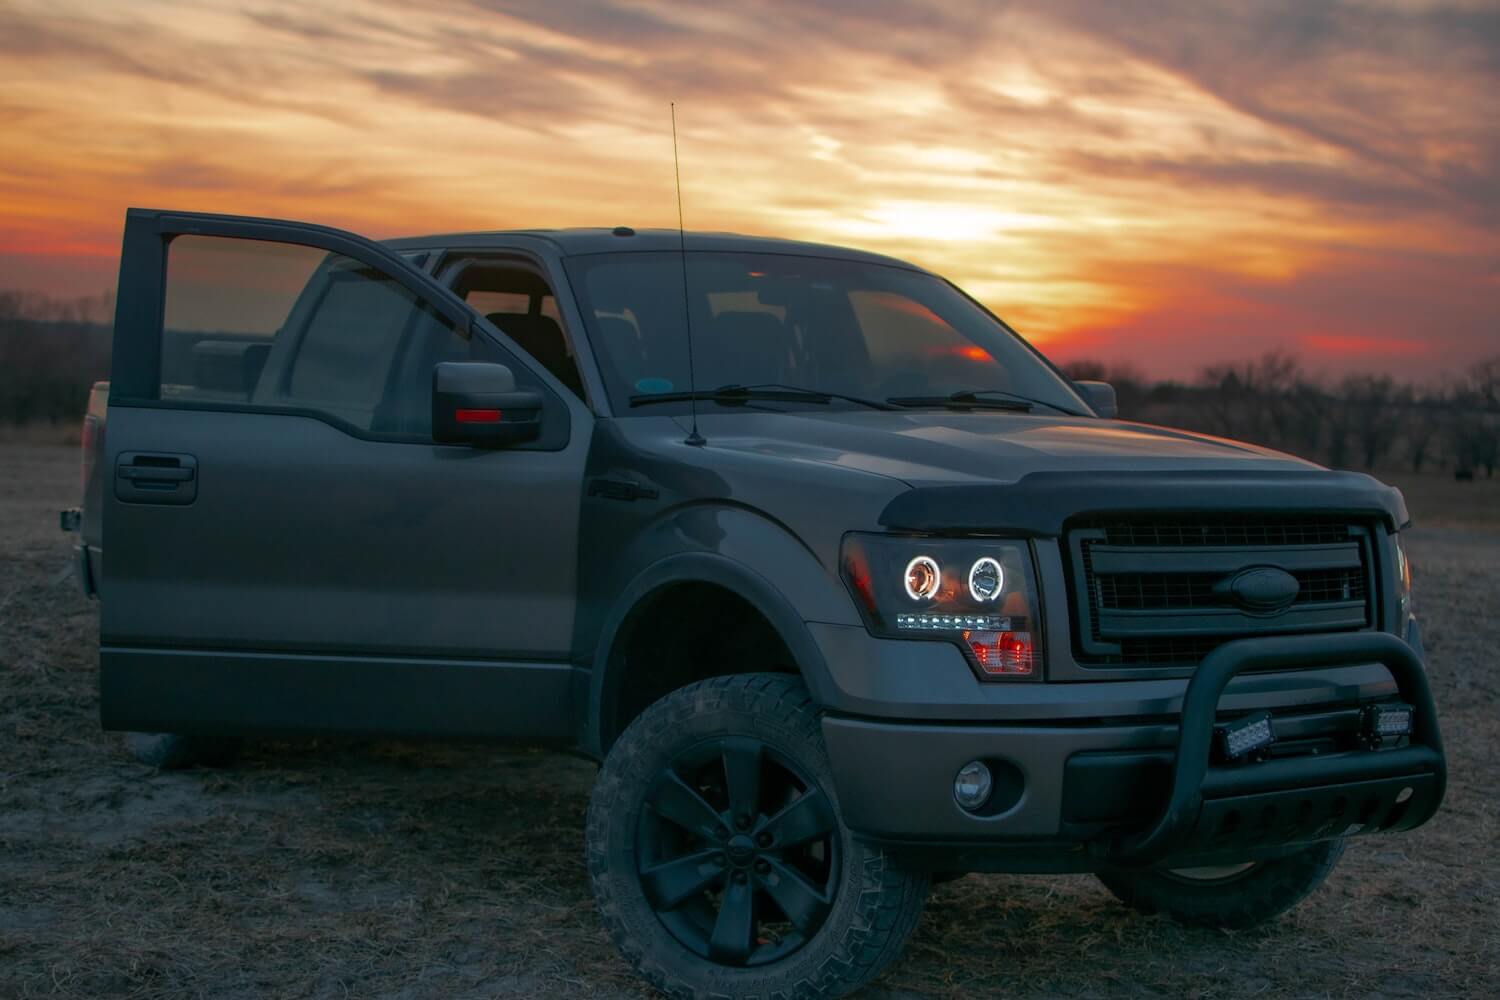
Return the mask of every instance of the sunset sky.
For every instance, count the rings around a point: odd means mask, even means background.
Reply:
[[[538,226],[675,224],[668,101],[677,101],[687,225],[849,244],[901,256],[949,275],[1057,359],[1127,360],[1154,376],[1188,376],[1205,363],[1286,348],[1317,371],[1382,370],[1430,378],[1500,351],[1500,0],[1330,2],[1187,0],[1014,3],[747,0],[703,5],[669,2],[287,0],[0,0],[0,287],[73,297],[111,288],[126,205],[217,211],[312,220],[375,235]]]

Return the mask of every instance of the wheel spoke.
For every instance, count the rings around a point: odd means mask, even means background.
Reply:
[[[660,911],[671,911],[723,878],[724,870],[718,850],[703,850],[643,870],[640,874],[643,887],[654,908]]]
[[[778,860],[767,858],[771,871],[760,878],[760,883],[797,929],[806,936],[810,936],[821,924],[831,902],[829,896],[819,890],[794,868]]]
[[[730,880],[724,892],[710,943],[710,958],[717,963],[741,966],[746,963],[753,947],[754,919],[752,890],[746,881]]]
[[[829,919],[844,866],[835,801],[809,777],[797,760],[771,749],[750,730],[735,728],[691,743],[667,761],[647,788],[634,854],[641,892],[663,927],[683,946],[724,970],[776,963],[803,947]],[[817,857],[805,865],[802,856],[810,852]],[[767,920],[778,921],[776,930],[763,926]]]
[[[735,817],[743,817],[749,822],[755,821],[759,814],[761,767],[761,744],[757,740],[735,737],[723,740],[721,752],[726,778],[726,785],[731,811]]]
[[[814,787],[781,810],[766,823],[764,830],[772,834],[778,848],[794,846],[826,836],[833,831],[835,823],[831,805],[825,795]]]
[[[699,793],[684,782],[675,772],[668,770],[658,780],[647,801],[659,815],[682,828],[705,838],[712,839],[721,821],[719,814]]]

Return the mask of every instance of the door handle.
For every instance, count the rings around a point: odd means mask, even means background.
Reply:
[[[193,468],[177,467],[130,466],[122,466],[118,471],[120,476],[134,481],[139,484],[152,483],[180,483],[193,479],[195,474]]]
[[[181,454],[128,452],[118,456],[116,465],[115,494],[118,500],[129,503],[184,505],[192,503],[196,499],[197,485],[197,461],[192,455]]]

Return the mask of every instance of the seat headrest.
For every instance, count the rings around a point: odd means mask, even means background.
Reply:
[[[568,353],[564,334],[556,321],[545,315],[496,312],[485,317],[518,344],[522,349],[578,395],[582,396],[582,381],[575,361]]]
[[[545,315],[495,312],[485,316],[488,320],[508,335],[520,342],[522,338],[552,338],[559,344],[564,343],[561,329],[555,320]]]

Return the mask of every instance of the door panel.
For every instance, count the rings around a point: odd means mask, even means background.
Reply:
[[[105,545],[110,557],[101,620],[105,642],[194,647],[565,659],[569,652],[576,550],[567,540],[576,530],[578,489],[569,452],[517,452],[359,440],[315,418],[280,414],[122,407],[109,415],[112,442],[151,442],[153,451],[193,455],[197,461],[197,498],[188,507],[119,503],[106,511]]]
[[[573,404],[551,391],[492,328],[406,261],[357,237],[299,224],[131,211],[127,221],[105,469],[130,468],[104,498],[104,544],[110,553],[101,592],[101,663],[105,724],[133,728],[288,728],[377,731],[386,716],[394,733],[439,724],[443,711],[409,712],[413,699],[464,698],[464,735],[474,735],[474,689],[490,690],[497,735],[537,735],[535,722],[567,715],[539,710],[528,725],[524,704],[549,683],[566,700],[575,593],[577,520],[587,436],[569,434]],[[528,449],[489,450],[432,444],[429,429],[431,365],[456,354],[510,364],[519,383],[543,390],[545,440]],[[167,250],[174,236],[195,247],[211,236],[228,269]],[[367,677],[357,697],[329,697],[331,680]],[[271,274],[246,263],[264,257],[273,240]],[[468,669],[479,672],[458,685],[442,679]],[[539,682],[537,669],[551,663],[557,676]]]

